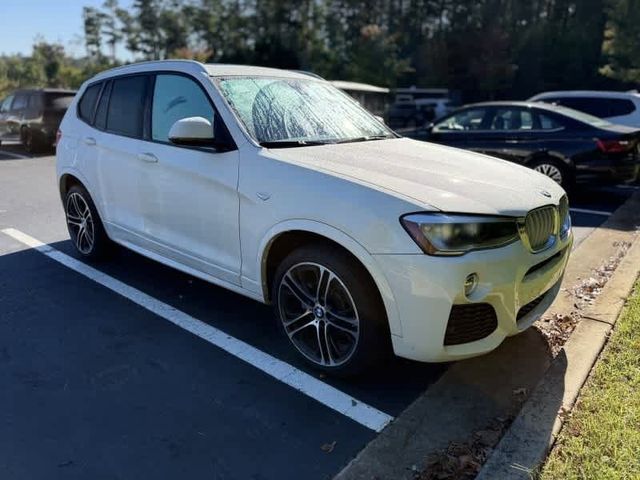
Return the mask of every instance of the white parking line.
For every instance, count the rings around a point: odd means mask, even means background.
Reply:
[[[28,159],[33,157],[29,157],[31,156],[5,151],[7,150],[0,150],[0,156],[3,155],[10,156],[8,157],[19,159]]]
[[[149,295],[85,264],[16,229],[2,229],[3,233],[43,254],[82,275],[117,293],[161,317],[225,351],[330,408],[379,433],[391,421],[393,417],[352,397],[345,393],[286,363],[191,316],[186,313],[160,301]]]
[[[611,216],[612,212],[603,211],[587,209],[577,208],[570,208],[571,213],[572,212],[589,214],[605,216]]]

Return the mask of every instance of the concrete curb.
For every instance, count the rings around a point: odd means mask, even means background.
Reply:
[[[541,465],[553,444],[564,422],[564,413],[571,409],[601,352],[616,321],[620,314],[640,272],[640,241],[636,240],[592,307],[586,310],[575,330],[506,433],[478,475],[475,480],[529,480]],[[555,415],[555,420],[550,428],[547,419]]]
[[[533,391],[552,365],[552,359],[546,343],[537,330],[529,329],[521,334],[511,338],[495,351],[485,356],[452,364],[445,374],[363,449],[334,479],[339,480],[413,480],[418,472],[425,468],[428,455],[446,448],[452,442],[465,442],[497,418],[512,415],[514,406],[514,391]],[[636,225],[640,225],[640,192],[637,192],[606,221],[579,245],[571,255],[580,260],[570,262],[564,277],[563,288],[568,290],[592,274],[593,269],[600,267],[603,261],[616,253],[616,243],[634,239]],[[558,296],[548,312],[570,314],[574,309],[575,298],[565,292]],[[594,333],[587,330],[587,324],[593,324],[594,330],[604,323],[593,320],[574,330],[575,344],[580,336],[587,341]],[[561,398],[557,395],[556,404],[547,410],[545,420],[548,426],[560,408]],[[565,354],[560,354],[553,363],[558,371],[564,371],[560,360]],[[617,270],[608,282],[616,282]],[[503,477],[490,475],[485,477],[493,480]],[[620,271],[631,267],[620,265]],[[613,297],[608,303],[615,305]]]

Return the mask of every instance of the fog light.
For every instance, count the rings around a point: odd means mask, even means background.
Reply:
[[[465,280],[464,287],[464,292],[467,297],[473,294],[475,291],[478,285],[478,276],[476,273],[472,273],[467,276]]]

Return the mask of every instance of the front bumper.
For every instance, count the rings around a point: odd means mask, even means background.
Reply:
[[[439,257],[424,255],[376,255],[375,258],[391,287],[402,330],[391,336],[395,355],[419,361],[434,362],[457,360],[487,353],[499,346],[506,337],[520,333],[536,321],[551,304],[558,294],[573,242],[573,233],[563,239],[558,239],[554,246],[543,252],[533,254],[519,241],[502,248],[472,252],[460,257]],[[451,344],[447,330],[453,305],[488,304],[495,312],[496,325],[482,338],[465,343]],[[465,278],[473,272],[479,275],[479,285],[468,299],[464,293]]]

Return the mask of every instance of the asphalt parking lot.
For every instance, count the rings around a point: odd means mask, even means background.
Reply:
[[[240,479],[331,478],[391,421],[445,372],[447,365],[426,365],[398,360],[363,378],[348,381],[322,378],[301,364],[278,333],[270,308],[118,248],[111,262],[87,267],[76,260],[67,234],[55,180],[54,158],[48,154],[32,158],[14,144],[0,147],[0,319],[0,453],[0,470],[10,479],[69,478],[236,478]],[[616,186],[579,191],[570,198],[577,246],[629,197],[635,187]]]

